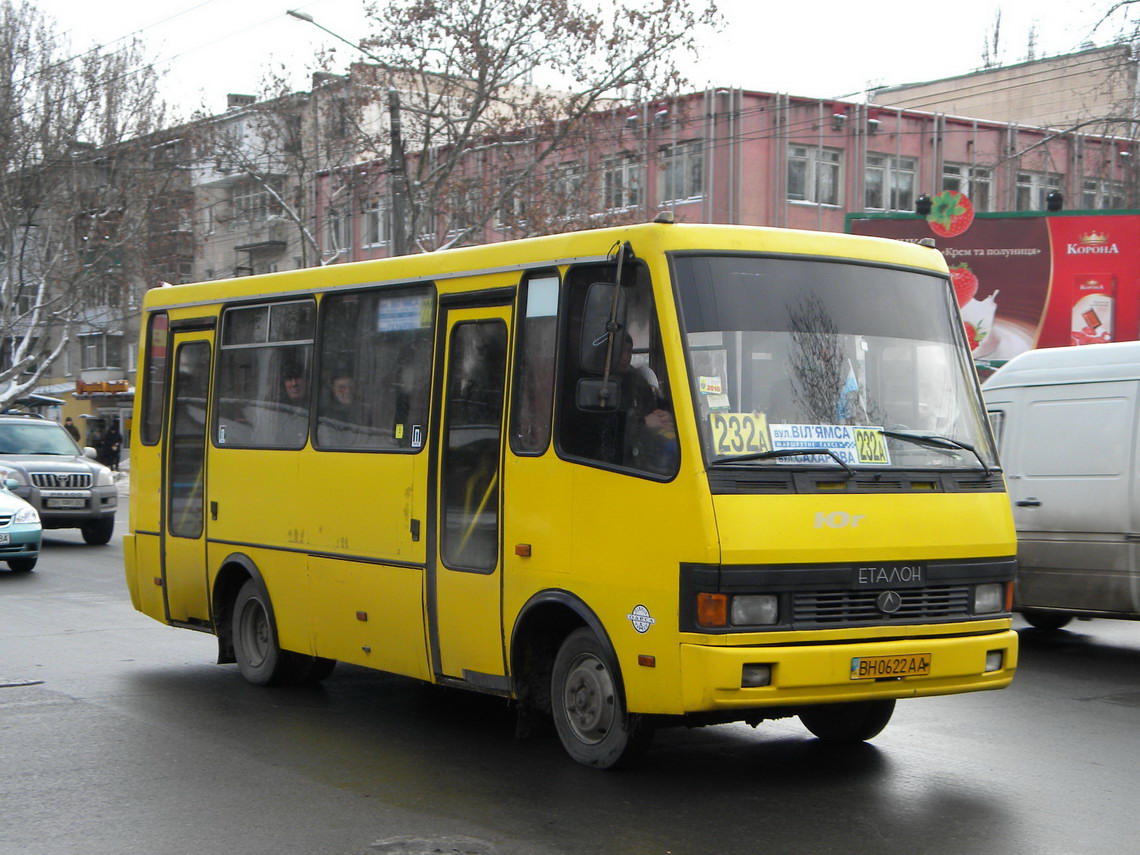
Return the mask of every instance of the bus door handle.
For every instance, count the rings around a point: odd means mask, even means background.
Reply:
[[[218,515],[218,503],[215,501],[210,501],[210,515],[212,521],[217,521]]]
[[[1022,500],[1018,500],[1016,503],[1017,507],[1041,507],[1041,501],[1033,497]]]

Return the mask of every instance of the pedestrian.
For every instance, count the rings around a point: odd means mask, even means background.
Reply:
[[[122,436],[117,423],[113,421],[103,437],[103,448],[104,464],[110,467],[113,471],[118,471],[121,452]]]
[[[80,434],[79,430],[71,417],[66,417],[64,423],[64,428],[73,439],[78,442],[80,438]]]

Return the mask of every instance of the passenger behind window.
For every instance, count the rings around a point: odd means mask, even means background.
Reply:
[[[317,443],[323,447],[382,447],[390,444],[380,437],[375,425],[371,406],[358,398],[356,381],[352,372],[346,368],[333,370],[328,380],[326,393],[319,404]]]
[[[660,385],[650,366],[636,366],[632,365],[633,339],[629,333],[625,333],[614,374],[621,384],[622,406],[625,412],[624,439],[624,464],[660,474],[675,471],[678,453],[678,446],[675,422],[667,400],[662,399]]]
[[[309,401],[308,388],[308,373],[304,364],[295,358],[287,358],[284,363],[281,371],[282,403],[276,415],[272,445],[280,447],[293,448],[301,447],[304,443],[307,434]]]

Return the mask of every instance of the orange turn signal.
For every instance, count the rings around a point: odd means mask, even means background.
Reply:
[[[720,593],[697,593],[697,624],[705,627],[723,627],[727,625],[728,600],[727,595]]]

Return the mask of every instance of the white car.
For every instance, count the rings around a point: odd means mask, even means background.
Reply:
[[[16,484],[15,479],[6,479],[0,486],[0,560],[6,561],[11,571],[24,572],[31,571],[36,565],[41,547],[42,533],[41,521],[36,508],[10,491]]]

